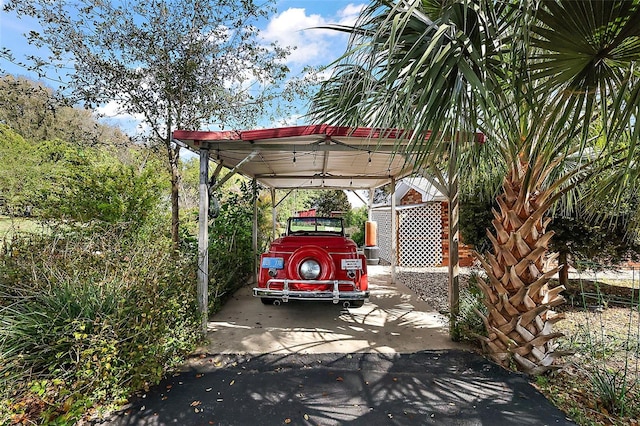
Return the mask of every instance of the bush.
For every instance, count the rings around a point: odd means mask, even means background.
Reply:
[[[358,208],[350,210],[345,217],[346,226],[353,230],[352,232],[351,239],[360,247],[364,246],[365,242],[365,224],[367,220],[368,210],[366,206],[363,206]]]
[[[213,310],[218,309],[225,299],[246,283],[247,279],[251,276],[254,265],[253,248],[253,191],[250,184],[242,183],[238,191],[230,191],[221,200],[219,216],[210,223],[209,246],[210,293],[211,306]],[[262,209],[258,209],[258,223],[262,223],[264,216]],[[259,252],[262,248],[260,242],[264,239],[259,237]]]
[[[475,274],[471,274],[468,287],[461,289],[459,301],[459,312],[457,317],[453,326],[453,340],[463,340],[476,341],[478,336],[486,336],[486,329],[482,320],[477,311],[486,316],[488,313],[487,308],[483,302],[483,295],[477,284],[477,278]]]
[[[162,221],[135,230],[125,227],[60,229],[50,236],[17,235],[4,244],[0,259],[0,306],[2,321],[0,335],[0,421],[73,423],[96,405],[122,402],[132,392],[158,382],[166,370],[181,360],[197,343],[199,326],[194,282],[195,263],[193,258],[173,253],[171,242],[161,231]]]
[[[156,383],[194,349],[201,335],[196,292],[197,241],[186,226],[181,229],[182,244],[176,251],[167,233],[170,226],[166,212],[163,176],[157,164],[145,160],[139,167],[120,163],[106,153],[92,151],[90,155],[61,141],[41,144],[38,153],[51,173],[35,175],[53,178],[23,194],[36,209],[37,217],[49,219],[45,232],[20,233],[15,229],[0,241],[0,424],[72,424],[99,408],[122,402],[134,392]],[[219,306],[221,299],[243,284],[251,272],[253,264],[252,241],[253,191],[245,185],[238,191],[228,191],[223,201],[220,217],[211,223],[211,306]],[[8,198],[0,200],[6,205]]]

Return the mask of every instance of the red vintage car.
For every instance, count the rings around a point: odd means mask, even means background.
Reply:
[[[357,253],[357,245],[345,235],[343,220],[339,218],[327,217],[295,217],[288,220],[287,234],[271,243],[269,251],[261,255],[260,268],[257,287],[253,288],[253,295],[260,298],[264,304],[279,304],[293,299],[299,300],[331,301],[336,304],[341,302],[344,307],[360,307],[369,296],[366,262],[365,255]]]

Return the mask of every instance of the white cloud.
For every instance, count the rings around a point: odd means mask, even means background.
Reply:
[[[110,102],[100,107],[96,108],[96,113],[102,116],[110,118],[120,114],[120,106],[118,102],[114,101],[110,101]]]
[[[143,121],[144,117],[142,114],[132,114],[124,112],[121,103],[115,100],[113,100],[95,109],[95,112],[99,119],[109,124],[117,126],[130,135],[143,134],[147,133],[151,128]]]
[[[276,42],[282,46],[289,46],[295,48],[287,60],[287,63],[300,66],[311,65],[321,65],[328,64],[345,51],[347,36],[342,32],[318,28],[332,24],[347,25],[352,25],[364,5],[350,4],[338,11],[335,16],[324,16],[317,14],[308,14],[304,8],[290,8],[273,17],[262,32],[262,36],[266,42]]]
[[[340,18],[340,25],[353,25],[358,17],[360,13],[366,6],[365,4],[353,4],[351,3],[337,13]]]
[[[327,81],[331,76],[334,70],[333,68],[327,68],[315,74],[315,78],[319,81],[324,82],[322,81]]]
[[[277,15],[271,20],[262,34],[263,38],[269,42],[276,42],[281,45],[295,48],[287,60],[287,62],[301,65],[310,65],[317,64],[320,56],[329,49],[329,45],[328,41],[329,35],[319,33],[326,33],[326,30],[311,29],[328,23],[319,15],[306,15],[305,9],[297,8],[290,8]]]

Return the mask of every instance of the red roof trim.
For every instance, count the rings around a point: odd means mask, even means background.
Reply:
[[[173,133],[173,138],[181,140],[207,141],[214,140],[241,140],[240,135],[237,131],[197,131],[175,130]]]
[[[317,125],[308,125],[265,129],[234,131],[195,131],[177,130],[173,132],[173,138],[180,140],[193,140],[197,146],[199,142],[216,141],[236,141],[240,140],[245,141],[254,141],[259,140],[318,135],[323,135],[331,137],[339,137],[399,139],[405,131],[397,129],[378,129],[362,127],[355,128],[340,126],[332,126],[324,124]],[[477,143],[486,143],[486,136],[481,133],[476,133],[475,138]],[[430,136],[431,132],[427,132],[426,139]]]
[[[331,126],[324,124],[312,125],[253,130],[237,131],[191,131],[177,130],[173,132],[173,138],[181,140],[208,141],[233,140],[253,141],[258,140],[305,136],[318,135],[325,135],[331,137],[381,138],[397,139],[402,136],[403,131],[396,129],[391,129],[355,128],[339,126]]]

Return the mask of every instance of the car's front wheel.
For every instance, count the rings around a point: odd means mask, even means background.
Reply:
[[[350,306],[348,307],[355,308],[359,308],[363,306],[364,304],[364,300],[352,300],[354,301],[350,301]]]
[[[276,299],[270,298],[261,298],[261,302],[265,305],[273,305]]]

